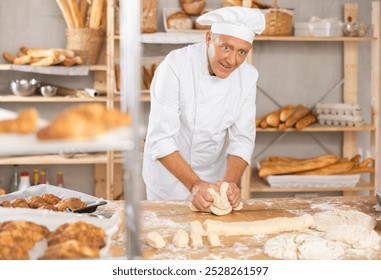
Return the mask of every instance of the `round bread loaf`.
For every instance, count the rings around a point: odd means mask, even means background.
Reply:
[[[184,30],[188,30],[193,28],[193,22],[191,18],[182,11],[181,11],[171,14],[167,19],[167,26],[169,29]]]

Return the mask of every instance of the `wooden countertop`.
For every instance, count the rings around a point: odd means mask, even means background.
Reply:
[[[199,220],[202,224],[206,219],[211,219],[225,222],[252,221],[268,219],[279,217],[293,217],[308,213],[309,214],[336,209],[361,211],[379,220],[375,229],[381,236],[381,227],[380,214],[374,208],[376,204],[376,197],[321,197],[317,198],[283,198],[261,199],[251,199],[244,202],[244,209],[225,216],[216,216],[210,213],[192,212],[189,208],[189,201],[141,201],[141,244],[142,258],[155,260],[170,259],[272,259],[263,253],[264,242],[276,235],[236,236],[227,237],[220,236],[222,247],[210,247],[206,237],[203,236],[204,248],[176,248],[172,243],[172,238],[178,229],[183,229],[189,233],[191,221]],[[345,254],[344,259],[381,259],[381,250],[351,250]],[[162,249],[154,249],[145,244],[145,234],[154,230],[162,235],[168,244]],[[125,256],[125,233],[123,230],[111,244],[110,252],[113,257]],[[123,208],[123,201],[118,201],[119,206]],[[314,232],[311,228],[305,232]]]

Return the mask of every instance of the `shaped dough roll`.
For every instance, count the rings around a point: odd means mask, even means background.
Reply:
[[[271,234],[289,231],[298,231],[306,229],[310,227],[314,224],[314,220],[312,216],[308,214],[297,217],[281,217],[270,219],[257,221],[247,222],[222,222],[218,221],[210,220],[209,219],[204,222],[204,226],[208,234],[211,232],[215,232],[219,235],[224,236],[251,235],[260,234]]]
[[[146,239],[146,241],[148,245],[154,248],[163,248],[166,244],[166,243],[162,236],[155,231],[151,231],[153,232],[148,233]]]
[[[189,236],[187,232],[181,229],[179,229],[173,238],[173,243],[176,247],[180,248],[187,247],[189,243]]]

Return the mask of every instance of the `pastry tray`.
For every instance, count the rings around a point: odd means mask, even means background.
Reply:
[[[360,179],[361,174],[357,174],[353,175],[292,175],[272,175],[265,178],[265,180],[269,183],[270,187],[275,188],[331,188],[346,187],[350,188],[356,186]]]
[[[43,185],[38,185],[27,188],[26,190],[14,192],[6,195],[0,196],[0,202],[5,201],[9,201],[18,198],[26,198],[30,196],[39,196],[50,193],[55,195],[62,199],[70,197],[75,197],[80,199],[88,205],[83,208],[77,209],[73,211],[69,210],[66,212],[83,213],[92,213],[96,211],[98,207],[107,204],[106,200],[99,198],[83,193],[64,188],[54,186],[50,185],[42,184]],[[28,209],[31,211],[40,211],[40,209]]]

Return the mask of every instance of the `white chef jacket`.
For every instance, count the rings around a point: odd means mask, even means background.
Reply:
[[[185,200],[190,199],[191,195],[187,188],[162,165],[158,159],[178,151],[184,159],[202,180],[213,182],[223,179],[225,173],[228,154],[240,157],[250,164],[255,139],[256,85],[258,73],[254,66],[245,62],[225,79],[209,75],[205,43],[199,43],[170,52],[157,69],[150,87],[151,101],[151,108],[144,150],[143,167],[143,178],[146,185],[147,200]]]

